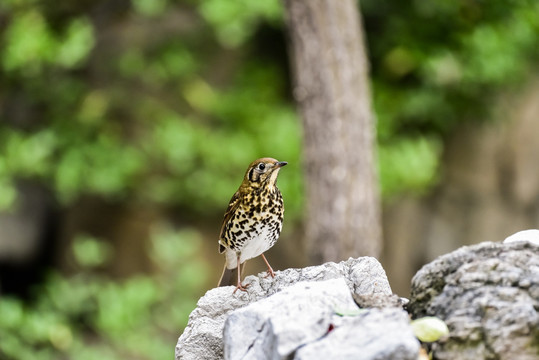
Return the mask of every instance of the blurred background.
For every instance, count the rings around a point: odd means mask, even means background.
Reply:
[[[0,4],[0,359],[171,359],[176,341],[199,297],[216,284],[224,261],[217,252],[217,238],[224,212],[250,161],[266,155],[290,162],[278,179],[287,206],[282,238],[267,255],[275,270],[309,265],[302,254],[303,218],[302,131],[291,94],[291,81],[282,6],[279,1],[179,0],[3,0]],[[539,227],[539,4],[536,0],[492,1],[392,1],[366,0],[359,2],[368,47],[374,110],[377,118],[378,168],[383,200],[384,251],[381,259],[395,293],[407,297],[411,277],[423,264],[464,244],[500,240],[517,230]],[[253,260],[245,272],[258,274],[265,266]]]

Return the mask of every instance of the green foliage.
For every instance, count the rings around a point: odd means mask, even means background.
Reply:
[[[79,274],[67,277],[52,272],[45,283],[35,290],[37,295],[35,303],[25,305],[21,300],[5,297],[0,298],[0,358],[8,360],[13,359],[112,359],[128,358],[147,359],[169,359],[173,354],[172,345],[176,341],[179,329],[186,325],[187,317],[199,295],[201,283],[206,281],[208,274],[207,265],[196,256],[201,252],[201,236],[193,230],[176,231],[162,226],[153,232],[151,246],[152,257],[160,270],[156,276],[140,275],[119,283],[88,268]],[[110,250],[104,250],[97,240],[85,237],[74,243],[74,253],[81,266],[94,266],[111,260]]]
[[[288,216],[297,217],[301,212],[302,193],[300,159],[300,128],[287,92],[286,73],[270,57],[252,56],[257,45],[256,33],[261,25],[282,30],[282,8],[277,0],[260,2],[213,0],[180,4],[170,1],[132,0],[132,13],[151,22],[190,7],[203,20],[155,39],[131,36],[118,47],[101,45],[102,57],[93,55],[98,31],[91,19],[76,11],[53,10],[28,0],[3,2],[2,7],[9,20],[3,32],[0,61],[6,104],[15,104],[0,128],[0,206],[6,210],[17,200],[13,185],[16,178],[38,178],[51,185],[59,200],[67,205],[86,192],[116,199],[139,198],[168,205],[180,204],[196,211],[219,211],[237,185],[247,163],[259,156],[272,156],[289,161],[292,165],[280,185],[287,196]],[[462,121],[488,118],[489,102],[497,91],[518,84],[532,67],[537,56],[539,26],[537,2],[521,0],[506,6],[497,0],[488,4],[444,1],[434,3],[361,1],[372,66],[374,106],[377,112],[382,189],[386,196],[404,191],[419,191],[435,181],[442,137]],[[221,64],[229,67],[226,82],[216,80]],[[80,69],[92,72],[92,78],[86,77]],[[227,65],[227,61],[236,61],[240,66]],[[236,50],[238,59],[228,59]],[[62,18],[60,25],[52,21]],[[405,171],[409,164],[414,171]]]
[[[230,47],[236,47],[246,42],[252,35],[261,21],[270,21],[275,23],[282,18],[282,7],[278,0],[257,1],[241,0],[237,1],[217,0],[209,0],[200,2],[199,9],[200,13],[208,23],[212,26],[216,33],[218,40],[223,46]]]
[[[44,17],[37,9],[32,9],[13,18],[5,33],[6,44],[4,49],[5,53],[2,58],[3,68],[8,72],[19,70],[25,76],[35,76],[39,74],[43,66],[48,63],[67,68],[75,67],[87,57],[94,44],[93,27],[86,18],[78,18],[71,21],[64,34],[55,35],[48,26]]]
[[[112,250],[110,244],[104,241],[101,241],[87,235],[80,235],[74,239],[73,246],[73,254],[77,262],[84,267],[95,267],[103,264],[110,260],[112,254]]]
[[[132,3],[135,10],[142,15],[150,17],[154,17],[159,15],[163,13],[166,9],[167,1],[165,0],[132,0]]]
[[[386,135],[400,134],[404,131],[413,131],[445,133],[459,123],[480,116],[488,118],[486,102],[494,100],[490,95],[507,87],[520,84],[524,77],[535,64],[538,54],[539,33],[538,2],[530,0],[521,0],[508,4],[501,1],[485,3],[450,1],[426,2],[388,2],[366,1],[361,2],[366,19],[367,34],[371,25],[376,27],[379,33],[375,40],[368,38],[373,67],[375,106],[380,119],[381,132]],[[389,12],[393,16],[385,16]]]
[[[41,7],[13,3],[9,25],[3,35],[5,43],[1,58],[4,72],[11,83],[5,84],[7,90],[15,88],[24,94],[24,107],[37,112],[22,121],[32,125],[21,128],[16,120],[6,119],[13,125],[0,127],[0,185],[0,205],[5,209],[15,203],[14,181],[19,178],[38,178],[48,184],[62,203],[68,205],[84,194],[96,194],[121,201],[127,198],[189,207],[196,212],[220,212],[239,183],[247,164],[257,157],[270,156],[289,161],[293,165],[281,185],[289,200],[288,217],[299,217],[302,200],[299,158],[299,125],[292,106],[282,95],[287,86],[282,69],[261,60],[250,60],[235,72],[226,87],[217,87],[205,73],[212,55],[198,45],[200,38],[209,37],[196,28],[184,35],[184,42],[175,34],[140,45],[130,43],[120,48],[110,48],[106,63],[91,58],[96,30],[85,17],[69,17],[59,28],[48,22],[47,14]],[[231,21],[217,10],[231,6],[219,1],[200,3],[200,10],[217,36],[230,33],[230,25],[246,38],[231,40],[236,46],[246,41],[264,19],[279,19],[281,11],[277,1],[260,4],[248,3],[225,13],[231,16],[239,10],[242,15]],[[133,2],[133,10],[142,17],[155,18],[175,5],[164,0],[157,2],[138,0]],[[85,77],[73,72],[74,68],[92,69],[94,80],[105,85],[93,87]],[[5,102],[16,101],[16,93]]]
[[[378,131],[380,154],[380,170],[382,187],[386,196],[404,191],[421,191],[435,182],[444,137],[463,122],[496,119],[492,103],[496,95],[520,85],[536,64],[539,57],[539,3],[532,0],[522,0],[509,3],[502,1],[476,2],[454,1],[398,1],[394,2],[365,0],[360,2],[363,12],[372,69],[374,106],[378,117]]]
[[[386,146],[379,148],[379,154],[380,164],[384,165],[379,169],[381,185],[387,194],[395,194],[400,192],[404,189],[418,193],[424,192],[426,188],[425,184],[431,184],[436,181],[437,173],[438,157],[441,150],[441,145],[439,140],[434,138],[418,137],[420,138],[402,138]]]

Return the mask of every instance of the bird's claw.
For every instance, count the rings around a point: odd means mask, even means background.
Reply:
[[[248,287],[251,285],[249,284],[243,285],[240,283],[238,283],[238,284],[233,292],[233,295],[238,289],[245,292],[246,292]]]
[[[266,274],[265,278],[268,278],[270,276],[273,278],[275,278],[275,274],[273,270],[274,269],[268,268],[267,272],[266,270]]]

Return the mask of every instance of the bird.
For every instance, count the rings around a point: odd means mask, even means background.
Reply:
[[[245,291],[248,285],[241,285],[241,275],[242,265],[248,260],[261,255],[268,268],[267,276],[275,277],[275,273],[263,253],[272,247],[279,237],[283,225],[284,205],[280,190],[276,187],[276,182],[280,169],[289,163],[285,161],[279,161],[273,158],[266,157],[255,160],[248,166],[241,184],[232,197],[225,212],[218,241],[220,253],[225,255],[225,265],[218,286],[227,286],[237,284],[233,294],[238,290]]]

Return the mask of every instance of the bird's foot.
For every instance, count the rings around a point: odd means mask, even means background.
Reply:
[[[275,274],[271,266],[264,255],[265,254],[261,254],[262,257],[268,268],[266,278],[270,276],[273,278],[275,277]]]
[[[275,274],[272,268],[270,266],[266,272],[267,273],[265,277],[266,278],[268,278],[270,276],[273,278],[275,278]]]
[[[248,287],[251,285],[249,284],[243,285],[240,283],[238,283],[238,284],[233,292],[233,295],[238,289],[245,292],[246,292]]]

